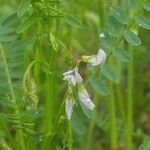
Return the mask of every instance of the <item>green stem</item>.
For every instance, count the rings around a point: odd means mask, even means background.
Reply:
[[[103,27],[105,22],[105,18],[104,14],[105,16],[104,11],[104,1],[103,0],[99,0],[97,1],[98,7],[99,13],[98,11],[99,17],[99,22],[100,20],[99,24],[102,29]],[[90,123],[88,131],[87,139],[87,143],[86,150],[90,150],[91,149],[92,135],[94,128],[94,119],[96,118],[93,117]],[[95,94],[94,98],[95,100],[95,106],[97,106],[98,102],[98,94]],[[94,74],[93,75],[94,77]]]
[[[50,141],[52,140],[51,137],[53,137],[53,128],[56,128],[54,127],[53,126],[54,112],[56,96],[55,98],[55,76],[51,75],[49,76],[47,76],[47,96],[45,112],[45,119],[44,121],[45,131],[47,135],[47,139],[44,141],[43,148],[44,150],[49,148],[51,144]],[[53,49],[51,49],[51,55],[49,64],[49,68],[52,72],[53,73],[55,68],[56,56],[56,51]],[[56,21],[56,37],[57,39],[60,35],[60,23],[59,19],[57,20]]]
[[[3,138],[0,138],[0,148],[2,148],[2,150],[12,150],[7,144]]]
[[[90,122],[90,124],[88,130],[87,140],[86,144],[87,142],[86,149],[86,150],[90,150],[91,148],[92,139],[92,135],[94,128],[94,119],[95,121],[94,115]],[[97,106],[98,102],[98,94],[95,94],[94,98],[95,102],[95,106]]]
[[[133,149],[132,144],[133,127],[133,117],[132,119],[133,115],[132,109],[133,101],[133,94],[132,96],[133,90],[133,62],[130,62],[128,65],[128,76],[127,80],[128,84],[127,93],[127,121],[126,136],[126,140],[127,150],[131,150]],[[133,50],[129,49],[131,50],[129,50],[132,55],[133,55]]]
[[[69,59],[68,64],[67,64],[70,69],[72,65],[72,28],[70,27],[68,27],[68,37],[67,41],[68,53],[69,54],[68,59]],[[68,132],[69,136],[68,143],[68,150],[72,150],[73,145],[71,144],[73,144],[72,131],[72,126],[70,121],[68,121]],[[75,5],[74,4],[73,0],[70,0],[70,5],[71,6]],[[70,6],[70,9],[69,11],[71,15],[72,13],[73,15],[73,10],[72,10]],[[65,101],[66,93],[65,95],[64,99]]]
[[[112,0],[112,6],[116,6],[118,4],[118,0]]]
[[[30,75],[30,74],[32,67],[36,65],[37,64],[41,65],[40,66],[40,70],[42,66],[43,65],[47,70],[48,75],[55,75],[53,73],[49,71],[48,65],[45,63],[43,62],[45,61],[41,61],[35,60],[31,62],[27,68],[24,74],[23,79],[23,88],[26,92],[27,91],[26,84],[26,77],[27,79],[28,75]]]
[[[101,28],[104,27],[105,20],[105,16],[104,5],[104,1],[102,0],[97,0],[98,6],[99,13],[98,11],[99,17],[99,23]]]
[[[52,135],[48,135],[49,139],[49,143],[51,143],[51,141],[57,132],[57,128],[59,124],[59,122],[61,115],[62,111],[64,107],[66,97],[66,93],[68,92],[66,92],[63,100],[61,104],[59,109],[58,114],[56,117],[56,121],[54,123],[52,132],[53,134]]]
[[[43,146],[43,150],[45,150],[49,148],[51,143],[50,142],[50,136],[48,135],[52,135],[53,123],[54,107],[54,100],[55,102],[54,92],[55,88],[54,87],[54,80],[55,80],[53,75],[47,75],[47,93],[46,91],[47,97],[46,96],[47,101],[46,99],[45,114],[45,119],[44,121],[45,131],[48,136],[45,140]],[[52,50],[50,63],[50,67],[49,67],[52,72],[53,72],[55,60],[55,52],[56,51]]]
[[[68,150],[72,150],[72,127],[70,122],[68,122],[68,132],[69,136],[68,143]]]
[[[121,87],[121,80],[122,66],[122,62],[118,61],[117,60],[118,68],[117,66],[118,70],[117,68],[118,72],[117,70],[118,78],[120,84],[118,84],[115,86],[116,94],[119,106],[120,109],[119,110],[121,113],[122,120],[123,120],[125,124],[126,114],[124,104],[124,97]]]
[[[111,146],[111,150],[117,150],[117,136],[118,138],[117,134],[117,131],[116,124],[117,126],[116,121],[116,117],[115,106],[115,102],[114,91],[112,83],[110,83],[110,94],[109,105],[109,109],[110,123],[110,134]]]
[[[13,84],[11,78],[8,66],[6,59],[5,54],[3,50],[1,43],[0,45],[0,50],[2,58],[5,68],[7,79],[8,83],[12,98],[12,102],[15,103],[16,103],[16,98],[15,93],[13,88]]]

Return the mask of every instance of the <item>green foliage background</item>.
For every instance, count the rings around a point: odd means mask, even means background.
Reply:
[[[33,149],[54,150],[111,150],[137,150],[149,150],[150,142],[149,138],[150,134],[150,72],[149,68],[150,60],[150,37],[150,16],[149,12],[150,8],[150,3],[145,0],[91,0],[60,0],[21,0],[0,0],[0,148],[6,150],[29,150]],[[62,74],[76,65],[76,61],[83,55],[91,55],[96,54],[99,48],[103,48],[107,54],[107,61],[99,67],[94,68],[81,62],[79,70],[85,81],[84,83],[91,95],[96,107],[93,113],[85,109],[79,102],[77,97],[77,104],[74,109],[73,119],[68,121],[65,114],[64,99],[67,86],[63,79]],[[105,38],[99,37],[103,33]]]

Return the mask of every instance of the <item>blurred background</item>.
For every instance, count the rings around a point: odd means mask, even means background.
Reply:
[[[44,14],[38,24],[32,26],[26,31],[21,34],[17,34],[17,39],[26,39],[30,43],[25,47],[20,47],[16,45],[16,47],[7,46],[8,43],[4,44],[4,49],[8,63],[12,64],[16,60],[17,67],[9,66],[12,72],[12,78],[16,85],[15,90],[19,102],[17,103],[22,106],[22,82],[22,77],[28,65],[35,59],[44,59],[49,63],[51,63],[51,58],[55,57],[55,61],[52,68],[57,75],[51,79],[48,79],[44,72],[38,72],[40,66],[36,65],[33,71],[33,76],[37,85],[39,101],[38,108],[39,114],[34,114],[35,115],[34,119],[35,125],[34,129],[36,132],[35,136],[30,136],[30,133],[25,133],[24,137],[26,145],[26,149],[42,149],[41,144],[45,137],[44,132],[46,132],[44,128],[48,128],[47,126],[52,126],[53,122],[56,118],[67,87],[66,83],[62,79],[62,73],[68,70],[69,66],[74,66],[77,60],[83,55],[92,55],[97,53],[102,44],[99,36],[100,32],[105,26],[105,22],[110,13],[109,8],[112,6],[118,6],[127,9],[127,0],[73,0],[62,0],[60,6],[64,12],[73,16],[83,25],[83,28],[75,28],[61,22],[58,30],[56,23],[51,18],[44,18]],[[149,39],[150,31],[142,28],[136,29],[142,42],[142,46],[136,47],[128,46],[126,42],[122,42],[121,45],[125,49],[130,49],[134,50],[133,54],[132,87],[132,111],[133,127],[132,138],[133,150],[138,148],[145,138],[150,136],[150,37]],[[88,81],[92,71],[90,67],[83,63],[80,65],[80,72],[84,79],[86,87],[94,101],[96,105],[93,118],[89,119],[83,115],[79,115],[85,128],[85,134],[81,135],[77,134],[73,129],[72,132],[73,150],[107,150],[111,149],[111,133],[110,129],[111,123],[111,114],[109,104],[109,102],[112,96],[112,92],[109,96],[103,96],[95,91]],[[119,83],[113,85],[113,93],[115,101],[115,114],[118,139],[117,150],[127,150],[125,141],[126,133],[126,121],[128,102],[128,65],[131,64],[117,61],[113,55],[109,62],[119,78]],[[14,127],[16,124],[9,122],[7,117],[6,121],[4,115],[13,112],[12,108],[6,105],[10,105],[2,97],[10,96],[7,90],[8,86],[4,87],[5,82],[4,77],[0,76],[0,93],[1,97],[0,104],[1,121],[0,128],[0,137],[3,137],[6,143],[13,149],[19,149],[16,145],[18,144],[17,139],[12,140],[16,132]],[[68,148],[64,146],[69,139],[66,133],[68,124],[66,118],[64,109],[62,114],[59,120],[60,124],[56,130],[56,133],[51,140],[51,148],[44,148],[47,149],[55,149],[59,150]],[[9,16],[15,13],[18,9],[20,2],[19,0],[0,0],[0,24]],[[51,55],[54,51],[48,39],[43,38],[49,31],[54,33],[55,37],[64,43],[70,53],[64,51],[63,48],[58,49],[55,55]],[[52,116],[51,123],[47,121],[46,126],[42,124],[45,124],[43,120],[45,108],[47,110],[52,110]],[[47,104],[46,98],[47,99],[50,88],[53,88],[53,93],[55,98],[52,103]],[[108,87],[109,83],[101,73],[96,73],[96,77],[105,82]],[[36,36],[40,35],[39,41],[34,43],[31,42],[32,37]],[[0,26],[0,42],[4,42],[2,34],[4,30]],[[0,59],[0,74],[4,75],[3,66]],[[149,11],[143,10],[143,14],[148,17],[150,17]],[[47,83],[55,81],[53,87],[48,87]],[[17,53],[18,57],[12,57]],[[15,25],[13,29],[17,29]],[[71,58],[73,61],[69,62]],[[4,129],[5,127],[9,129]]]

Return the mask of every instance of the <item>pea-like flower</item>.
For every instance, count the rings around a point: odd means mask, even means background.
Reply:
[[[96,66],[100,64],[105,62],[106,58],[106,54],[104,50],[101,49],[99,50],[97,55],[86,56],[82,56],[82,60],[85,62],[89,63],[94,66]]]
[[[80,84],[78,87],[78,94],[81,101],[84,106],[90,110],[93,110],[95,106],[90,97],[88,93],[83,84]]]
[[[64,76],[63,80],[69,81],[69,83],[74,85],[75,87],[76,83],[81,83],[83,80],[81,76],[78,72],[78,68],[74,68],[73,70],[70,70],[66,72],[63,74]]]
[[[73,110],[74,103],[74,99],[67,99],[65,105],[66,114],[69,121],[71,118],[71,117]]]
[[[66,100],[65,105],[65,109],[68,120],[72,119],[71,118],[72,112],[73,112],[73,108],[75,101],[74,97],[72,93],[72,89],[70,87],[69,90]]]

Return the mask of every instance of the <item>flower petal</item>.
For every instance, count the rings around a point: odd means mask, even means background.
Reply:
[[[89,63],[91,63],[91,65],[96,66],[100,64],[100,62],[97,55],[93,55],[89,60]]]
[[[100,63],[104,63],[106,59],[107,56],[104,50],[102,49],[101,48],[98,52],[98,58],[100,61]]]
[[[83,80],[81,76],[75,68],[75,78],[77,82],[77,83],[81,83]]]
[[[63,74],[64,76],[68,76],[73,75],[74,70],[70,70],[64,73]]]
[[[95,106],[91,99],[90,98],[90,97],[87,91],[84,87],[83,84],[82,86],[79,90],[78,94],[80,99],[84,106],[91,110],[93,110]]]
[[[66,100],[65,106],[66,116],[67,114],[67,119],[70,120],[71,119],[72,111],[73,113],[74,100]]]
[[[75,87],[76,83],[81,83],[83,80],[81,76],[78,72],[78,70],[79,69],[75,68],[72,70],[68,71],[63,74],[64,76],[63,80],[65,80],[69,82],[69,83],[74,85]]]
[[[105,62],[106,58],[106,53],[101,49],[99,50],[97,55],[94,55],[87,57],[87,62],[94,66],[96,66],[100,64]],[[85,56],[84,59],[86,58]]]

